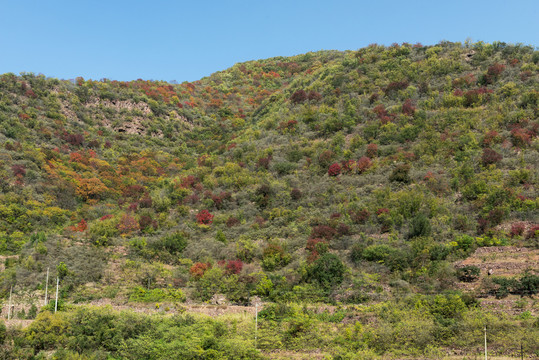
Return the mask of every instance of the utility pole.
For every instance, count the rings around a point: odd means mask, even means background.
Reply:
[[[48,305],[47,304],[48,296],[48,286],[49,272],[49,268],[47,268],[46,283],[46,288],[45,295],[44,306]]]
[[[55,306],[55,314],[57,311],[58,299],[58,295],[59,281],[59,277],[57,277],[56,295]]]
[[[11,285],[10,292],[9,302],[8,315],[8,319],[9,321],[11,317],[10,314],[11,316],[12,302],[12,287]]]
[[[258,319],[258,305],[259,304],[255,303],[255,348],[257,348],[257,337]]]
[[[484,330],[484,334],[485,350],[485,360],[488,360],[487,355],[487,328],[485,324]]]

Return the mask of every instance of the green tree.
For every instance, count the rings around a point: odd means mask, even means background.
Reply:
[[[316,260],[310,267],[309,272],[310,278],[316,281],[325,289],[329,289],[342,283],[346,269],[346,267],[336,254],[329,253],[325,253]]]

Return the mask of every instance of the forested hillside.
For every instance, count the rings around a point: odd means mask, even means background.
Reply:
[[[60,278],[61,301],[67,310],[73,304],[109,299],[116,304],[163,303],[211,303],[248,305],[257,297],[268,304],[263,313],[268,339],[257,346],[260,350],[333,348],[332,357],[364,351],[363,359],[388,353],[416,355],[441,348],[472,348],[485,320],[494,324],[500,352],[505,352],[503,337],[525,328],[528,350],[537,352],[539,272],[539,197],[537,189],[539,174],[539,52],[525,45],[442,42],[433,46],[414,44],[374,45],[354,51],[325,51],[246,62],[191,83],[173,84],[159,81],[61,80],[33,74],[0,74],[0,253],[2,257],[0,288],[6,314],[10,289],[28,305],[43,305],[46,271]],[[68,311],[55,318],[45,310],[32,325],[34,331],[12,335],[20,341],[7,350],[36,355],[41,350],[70,349],[58,357],[97,350],[119,358],[157,358],[141,353],[132,342],[119,349],[97,342],[94,347],[79,344],[76,315]],[[478,249],[491,247],[499,252],[515,248],[529,255],[517,271],[503,273],[503,265],[492,270],[476,261],[464,261]],[[208,350],[223,355],[241,341],[246,351],[233,358],[263,356],[248,339],[249,331],[241,328],[237,338],[219,342],[224,348],[188,343],[209,359]],[[40,322],[66,322],[63,340],[37,342]],[[515,316],[503,302],[496,315],[481,305],[481,299],[511,297],[526,302]],[[335,338],[310,341],[312,328],[326,328]],[[132,318],[152,328],[155,320]],[[221,334],[223,325],[205,324]],[[141,335],[134,329],[125,339]]]

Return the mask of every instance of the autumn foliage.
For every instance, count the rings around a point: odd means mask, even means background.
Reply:
[[[213,221],[214,215],[213,215],[207,210],[203,210],[199,212],[196,217],[198,223],[204,225],[210,225]]]

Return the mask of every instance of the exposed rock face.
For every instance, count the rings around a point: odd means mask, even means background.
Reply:
[[[86,104],[87,107],[97,107],[102,106],[115,109],[118,111],[125,109],[131,111],[138,110],[142,112],[143,114],[147,115],[151,114],[151,110],[148,104],[141,102],[136,103],[132,101],[124,100],[125,101],[119,100],[115,100],[111,101],[107,99],[100,99],[93,96]]]

